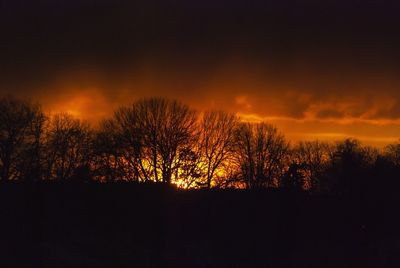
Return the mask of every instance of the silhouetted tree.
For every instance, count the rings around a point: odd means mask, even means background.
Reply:
[[[3,182],[16,179],[32,177],[38,175],[39,167],[40,140],[42,135],[42,129],[45,118],[39,105],[24,100],[16,99],[12,97],[0,98],[0,160],[1,178]]]
[[[36,106],[36,110],[33,122],[31,126],[31,135],[29,135],[28,143],[25,146],[25,150],[21,151],[19,158],[17,169],[20,171],[21,178],[30,181],[41,180],[42,178],[43,166],[42,168],[43,150],[43,146],[45,131],[45,126],[48,119],[41,111],[39,106]]]
[[[198,188],[200,184],[199,183],[200,179],[205,175],[204,169],[202,168],[204,165],[200,156],[199,152],[188,147],[185,147],[179,151],[179,156],[177,160],[177,163],[174,176],[175,182],[179,187],[184,188]]]
[[[288,169],[282,177],[280,185],[280,187],[287,189],[303,190],[305,189],[306,181],[306,174],[305,172],[306,168],[304,163],[301,163],[293,162],[289,165]]]
[[[388,160],[394,164],[395,166],[400,168],[400,143],[393,143],[395,144],[390,144],[384,148],[384,151],[383,156]]]
[[[363,147],[359,141],[354,139],[348,139],[337,143],[332,155],[330,167],[327,173],[330,185],[326,187],[340,194],[344,194],[359,193],[365,185],[368,174],[371,170],[377,158],[377,151],[369,147]]]
[[[113,119],[103,120],[100,124],[99,129],[95,132],[93,142],[93,159],[92,166],[95,179],[99,181],[106,182],[122,180],[130,180],[129,169],[128,169],[130,162],[128,153],[131,152],[129,145],[125,142],[125,137],[120,125]]]
[[[91,140],[91,132],[88,125],[66,114],[56,114],[51,118],[46,134],[46,140],[44,150],[45,157],[44,166],[45,171],[44,176],[45,179],[52,179],[65,180],[71,178],[77,170],[83,167],[89,167],[91,158],[90,144]]]
[[[151,98],[140,100],[127,107],[123,107],[117,110],[110,124],[112,123],[114,136],[121,141],[122,163],[126,168],[124,169],[134,180],[143,181],[151,180],[157,182],[171,183],[173,176],[180,174],[178,170],[182,165],[180,157],[187,159],[187,151],[194,146],[196,139],[196,113],[187,106],[176,101],[159,98]]]
[[[138,112],[136,108],[136,103],[128,107],[122,107],[115,112],[113,119],[107,123],[107,127],[109,135],[108,138],[113,141],[110,145],[114,145],[113,159],[115,170],[118,170],[119,173],[122,167],[123,174],[121,174],[123,179],[144,182],[151,179],[151,171],[152,171],[147,154],[144,137],[144,131],[142,128]]]
[[[238,124],[238,121],[235,115],[226,113],[222,111],[206,111],[203,115],[200,125],[200,136],[199,147],[201,154],[205,172],[205,184],[207,188],[211,187],[215,177],[219,175],[226,176],[228,172],[227,169],[230,165],[233,156],[235,139],[235,131]]]
[[[297,146],[293,148],[292,155],[292,160],[296,163],[298,168],[300,168],[304,176],[305,183],[304,187],[314,192],[317,192],[321,190],[321,179],[322,181],[327,169],[330,162],[330,157],[332,150],[331,146],[327,143],[322,142],[318,141],[307,141],[305,142],[300,142]]]
[[[287,167],[289,145],[285,140],[284,136],[278,133],[277,129],[270,125],[263,123],[254,124],[248,123],[241,123],[236,132],[236,148],[235,152],[236,162],[239,168],[239,177],[244,181],[248,188],[254,188],[278,186],[279,182]]]
[[[371,197],[385,197],[386,195],[393,196],[398,196],[398,190],[400,187],[400,143],[395,143],[389,145],[384,148],[382,154],[378,155],[374,168],[374,181],[370,182],[369,187],[369,192]]]
[[[193,143],[197,139],[193,139],[196,129],[196,122],[197,120],[196,113],[187,106],[177,101],[159,98],[143,99],[135,103],[133,108],[137,113],[139,121],[140,130],[142,131],[144,145],[146,148],[147,157],[150,161],[152,168],[152,175],[155,181],[161,181],[165,183],[170,183],[173,175],[178,167],[179,152],[192,147]]]

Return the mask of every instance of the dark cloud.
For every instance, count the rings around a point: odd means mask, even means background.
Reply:
[[[398,72],[400,72],[400,37],[397,33],[400,26],[399,1],[312,0],[240,1],[207,0],[199,1],[176,0],[172,1],[160,0],[134,1],[112,0],[27,1],[23,0],[2,0],[0,6],[0,93],[34,97],[52,107],[62,106],[63,100],[88,99],[92,96],[100,105],[93,101],[79,102],[85,108],[79,108],[76,103],[68,107],[100,115],[118,105],[143,96],[157,95],[182,99],[197,108],[213,107],[266,117],[284,117],[296,119],[339,119],[343,118],[376,119],[400,119],[400,109],[390,100],[400,101]]]
[[[12,65],[27,64],[46,64],[63,66],[80,63],[89,63],[103,67],[130,64],[138,58],[165,58],[169,60],[187,58],[218,58],[237,53],[249,58],[272,61],[277,69],[296,68],[297,61],[309,60],[312,64],[320,64],[318,59],[329,60],[323,64],[335,69],[341,64],[357,65],[364,68],[363,62],[377,63],[382,62],[396,64],[396,59],[391,60],[398,44],[397,29],[399,19],[395,7],[387,1],[365,1],[361,4],[357,1],[213,1],[100,1],[10,1],[2,1],[1,21],[2,25],[2,51],[9,51],[4,55],[7,63]]]
[[[317,118],[326,119],[340,119],[344,117],[345,115],[345,113],[344,112],[332,109],[323,109],[325,110],[318,111],[318,113],[316,115]]]
[[[383,119],[381,118],[390,119],[400,119],[400,101],[398,100],[394,100],[392,103],[383,107],[379,107],[379,109],[373,114],[372,118],[377,119]]]

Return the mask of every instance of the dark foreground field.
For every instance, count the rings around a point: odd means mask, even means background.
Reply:
[[[304,193],[269,191],[216,190],[212,191],[182,191],[157,185],[115,184],[56,184],[27,185],[17,184],[1,185],[0,192],[0,267],[395,267],[400,255],[400,243],[398,214],[400,210],[397,199],[392,197],[368,198],[342,198],[330,196],[311,196]]]

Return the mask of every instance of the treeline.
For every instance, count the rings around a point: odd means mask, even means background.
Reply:
[[[381,150],[365,146],[353,138],[332,144],[318,141],[309,141],[291,145],[275,127],[266,123],[252,123],[242,122],[235,115],[221,111],[207,111],[199,114],[186,105],[174,100],[159,98],[143,99],[117,109],[112,117],[104,120],[95,128],[67,114],[58,114],[46,116],[39,105],[26,100],[6,97],[0,100],[0,165],[1,179],[3,183],[16,180],[33,182],[43,180],[116,182],[114,181],[156,182],[176,185],[183,188],[258,188],[279,187],[316,192],[348,193],[395,183],[400,176],[400,144],[392,144]]]

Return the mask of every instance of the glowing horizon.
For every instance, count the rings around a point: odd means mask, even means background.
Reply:
[[[300,118],[285,116],[266,116],[255,113],[245,113],[251,110],[251,105],[242,98],[240,103],[245,105],[245,112],[225,109],[215,101],[208,105],[207,104],[202,108],[197,105],[193,105],[185,100],[181,100],[199,112],[209,109],[219,109],[226,110],[235,114],[243,121],[248,122],[266,122],[276,126],[285,136],[290,142],[295,143],[304,140],[318,140],[331,142],[348,138],[356,138],[365,144],[381,148],[391,143],[398,142],[400,135],[396,136],[396,130],[400,130],[400,119],[367,119],[354,117],[340,118],[317,118],[312,116]],[[44,109],[48,114],[59,113],[67,113],[75,117],[88,122],[95,127],[100,120],[111,117],[115,109],[122,105],[127,105],[133,102],[135,98],[125,98],[125,101],[108,103],[107,98],[98,91],[94,89],[90,89],[84,94],[79,93],[69,95],[64,102],[62,97],[53,103],[50,101],[44,103]],[[234,98],[233,102],[238,102],[238,98]],[[362,131],[358,131],[361,126]]]

